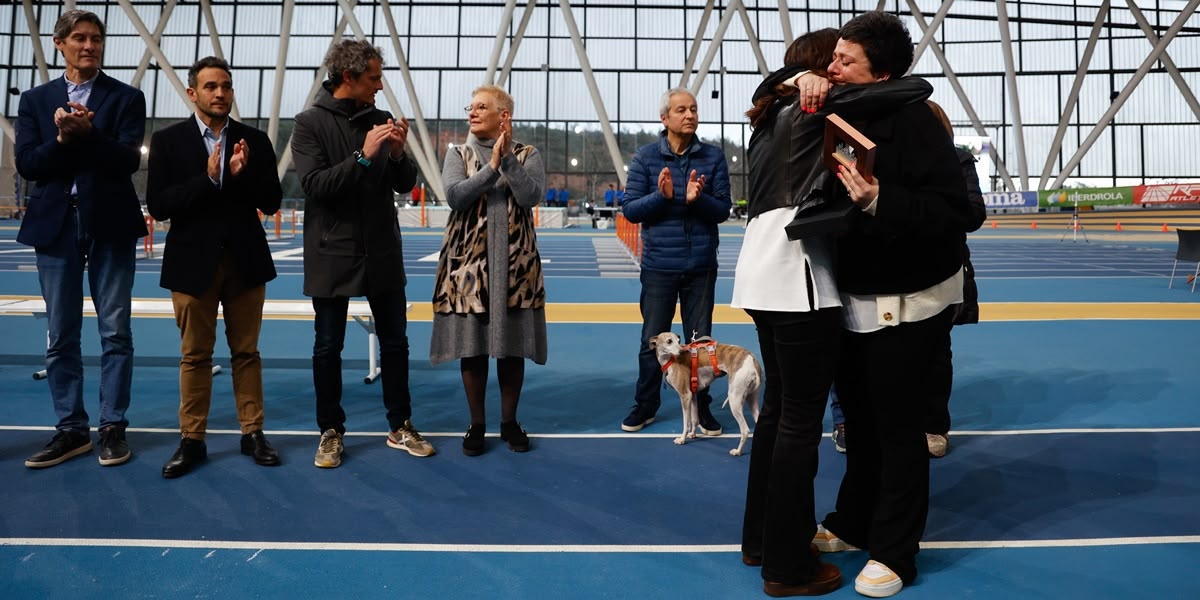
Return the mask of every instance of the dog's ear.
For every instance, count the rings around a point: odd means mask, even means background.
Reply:
[[[651,349],[655,349],[657,345],[657,336],[653,336],[648,339],[648,347]]]

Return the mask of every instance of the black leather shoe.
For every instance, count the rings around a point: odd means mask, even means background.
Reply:
[[[164,465],[162,469],[162,477],[167,478],[175,478],[186,474],[207,458],[206,443],[202,440],[197,440],[189,438],[183,438],[179,447],[173,455]]]
[[[256,464],[266,466],[276,466],[280,464],[280,458],[278,452],[268,443],[261,429],[241,436],[241,453],[244,455],[252,456]]]

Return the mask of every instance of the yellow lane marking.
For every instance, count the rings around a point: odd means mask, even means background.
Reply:
[[[981,320],[987,322],[1022,321],[1107,320],[1200,320],[1200,302],[1187,303],[1133,302],[1080,303],[1072,302],[984,302],[980,306]],[[638,303],[551,303],[546,306],[547,321],[551,323],[613,323],[638,324],[642,322]],[[751,319],[743,310],[724,305],[714,307],[713,322],[720,324],[751,324]],[[414,302],[408,320],[418,322],[430,322],[433,316],[431,302]],[[264,320],[311,320],[311,315],[265,315]],[[0,295],[0,305],[7,301],[38,300],[36,296]],[[174,318],[170,314],[134,311],[134,316],[141,318]],[[308,303],[308,300],[294,300],[298,303]],[[675,321],[680,318],[677,311]],[[11,315],[29,313],[7,313]]]

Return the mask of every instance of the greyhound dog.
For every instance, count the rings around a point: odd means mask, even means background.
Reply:
[[[696,438],[695,431],[698,421],[695,393],[708,389],[715,378],[728,374],[729,382],[726,402],[739,426],[741,435],[739,445],[729,451],[732,456],[740,456],[750,430],[743,414],[743,408],[747,403],[755,422],[759,415],[759,393],[763,380],[762,370],[758,362],[750,352],[739,346],[718,343],[710,338],[703,338],[685,346],[676,333],[665,332],[648,339],[649,348],[654,349],[663,371],[664,379],[680,396],[683,415],[683,433],[673,441],[678,445],[686,444],[688,439]]]

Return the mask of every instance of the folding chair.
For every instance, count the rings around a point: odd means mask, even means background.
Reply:
[[[1195,290],[1197,277],[1200,273],[1200,229],[1177,229],[1178,239],[1178,246],[1168,288],[1172,288],[1177,262],[1182,261],[1196,263],[1196,267],[1189,281],[1192,285],[1192,294]]]

